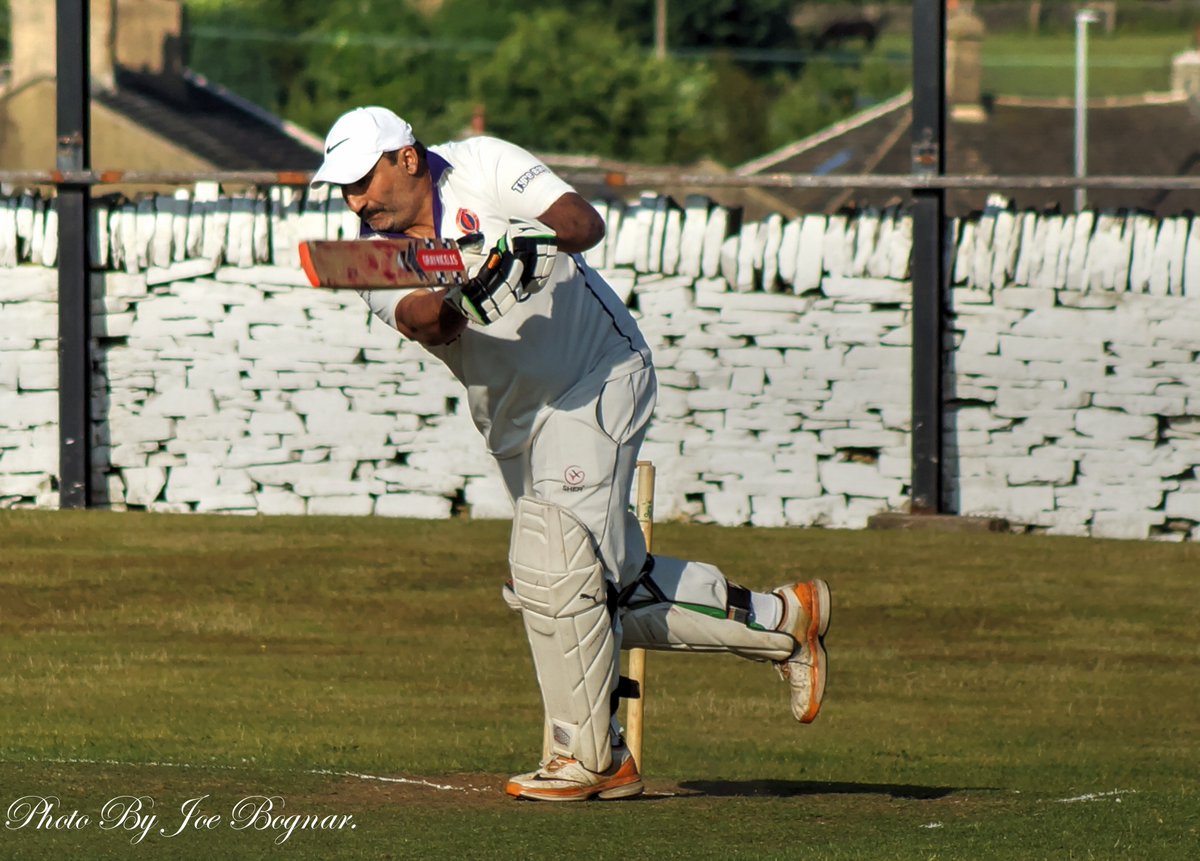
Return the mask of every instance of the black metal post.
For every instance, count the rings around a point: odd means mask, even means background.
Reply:
[[[91,307],[88,265],[89,187],[85,184],[64,184],[58,188],[57,205],[59,222],[58,265],[60,467],[59,486],[61,508],[86,508],[91,500],[91,372]],[[90,170],[89,0],[57,0],[57,170],[62,171]]]
[[[914,190],[912,271],[913,281],[912,374],[912,423],[911,508],[914,513],[939,513],[943,510],[942,487],[943,383],[943,295],[946,263],[945,190],[940,188]],[[912,173],[943,176],[944,172],[945,68],[945,0],[915,0],[913,8],[913,78]]]

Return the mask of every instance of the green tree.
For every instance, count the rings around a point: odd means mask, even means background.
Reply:
[[[789,19],[795,3],[791,0],[667,0],[667,39],[669,48],[674,50],[691,48],[786,49],[797,47],[799,41]],[[647,47],[653,43],[656,0],[576,0],[569,8],[580,14],[610,21],[619,31]],[[543,3],[563,7],[562,3]]]
[[[305,35],[310,40],[307,61],[291,83],[286,96],[286,111],[297,121],[316,129],[325,129],[337,115],[356,105],[379,104],[392,108],[409,120],[423,138],[432,139],[456,134],[467,121],[466,110],[455,101],[461,100],[467,86],[466,63],[453,47],[432,37],[427,19],[395,0],[358,0],[333,6]]]
[[[404,3],[393,0],[346,0],[328,5],[292,0],[244,0],[238,3],[207,4],[193,12],[191,66],[243,95],[316,132],[324,131],[345,109],[364,104],[385,104],[407,117],[422,135],[431,139],[454,135],[464,126],[470,113],[462,99],[467,87],[467,61],[451,42],[433,37],[428,20]]]
[[[481,13],[481,0],[445,0],[429,20],[430,29],[441,38],[460,43],[463,51],[485,55],[494,50],[495,44],[507,35],[519,19],[549,9],[570,7],[564,0],[487,0],[486,11]]]
[[[485,105],[488,131],[540,150],[569,151],[650,162],[687,162],[704,154],[734,165],[816,130],[906,85],[907,69],[868,59],[859,66],[840,66],[825,60],[801,68],[740,62],[740,50],[794,48],[797,38],[787,19],[791,0],[670,0],[668,18],[672,51],[697,50],[699,59],[656,61],[651,55],[654,0],[490,0],[481,13],[479,0],[446,0],[436,13],[422,16],[403,0],[189,0],[192,35],[190,64],[200,72],[293,121],[321,133],[350,106],[385,104],[407,117],[424,140],[432,142],[457,136],[468,124],[475,104]]]
[[[188,65],[241,95],[269,109],[286,114],[289,88],[305,66],[310,46],[303,40],[303,33],[319,23],[322,10],[317,4],[284,0],[241,0],[237,3],[220,0],[190,1],[187,6],[189,22]],[[281,28],[280,22],[287,22],[286,29]]]
[[[767,122],[771,96],[766,85],[727,56],[719,56],[712,66],[715,78],[710,97],[705,106],[706,123],[712,138],[710,155],[728,165],[734,165],[751,159],[763,153],[767,147],[768,137]]]
[[[908,85],[910,76],[907,67],[901,67],[879,59],[871,59],[858,67],[835,63],[828,60],[817,60],[808,64],[803,75],[794,80],[783,79],[778,94],[768,107],[766,149],[778,147],[813,133],[868,105],[897,94]]]
[[[668,14],[668,39],[672,45],[726,48],[788,49],[798,45],[796,34],[789,21],[790,14],[795,3],[789,0],[680,0],[672,0]]]
[[[488,130],[518,143],[545,151],[597,153],[613,157],[651,162],[687,161],[709,151],[711,141],[702,107],[710,93],[713,76],[698,64],[654,60],[641,48],[623,39],[609,22],[583,19],[564,10],[550,9],[522,18],[488,58],[472,67],[471,86],[473,97],[487,105]]]

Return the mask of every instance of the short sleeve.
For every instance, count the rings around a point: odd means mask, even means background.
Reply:
[[[356,291],[367,304],[374,315],[391,328],[397,329],[395,313],[397,304],[409,291],[401,289],[373,289]]]
[[[560,178],[547,166],[532,154],[519,146],[494,138],[481,137],[472,140],[478,147],[478,155],[485,174],[495,177],[495,192],[502,211],[508,216],[535,219],[542,214],[563,195],[574,191],[573,187]]]

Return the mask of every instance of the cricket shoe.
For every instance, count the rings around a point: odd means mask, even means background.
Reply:
[[[634,759],[625,745],[612,748],[612,763],[608,769],[599,773],[590,771],[575,759],[562,756],[553,756],[540,770],[514,776],[508,782],[505,790],[508,795],[518,798],[548,801],[582,801],[595,797],[602,799],[618,799],[640,795],[644,788]]]
[[[775,662],[776,668],[782,678],[788,681],[791,689],[791,708],[796,719],[803,723],[810,723],[818,716],[825,688],[827,671],[827,656],[823,641],[830,622],[831,604],[830,591],[826,582],[818,578],[778,589],[774,592],[784,601],[784,616],[778,630],[791,634],[797,644],[788,660]]]

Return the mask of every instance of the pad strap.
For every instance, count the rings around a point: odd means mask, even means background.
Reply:
[[[618,712],[620,699],[639,699],[641,696],[641,691],[639,683],[635,680],[622,675],[619,679],[610,697],[610,711],[614,716]]]
[[[655,582],[652,577],[655,566],[655,559],[653,555],[647,553],[642,569],[634,580],[619,591],[617,601],[617,607],[622,608],[629,606],[635,593],[639,586],[645,589],[652,597],[651,603],[658,603],[669,602],[668,598]]]
[[[751,622],[752,612],[751,591],[729,581],[727,585],[727,599],[726,618],[747,625]]]

